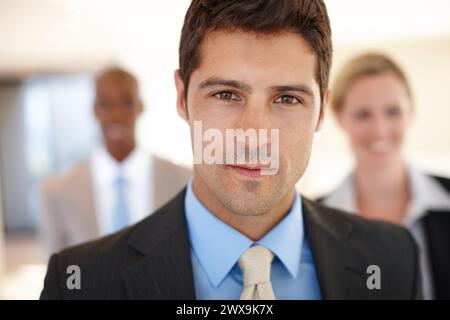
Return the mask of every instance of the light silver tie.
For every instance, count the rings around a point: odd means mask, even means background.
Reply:
[[[239,265],[243,275],[243,290],[241,296],[241,300],[276,300],[270,279],[271,264],[274,256],[272,252],[263,246],[258,245],[251,247],[245,251],[239,260]]]

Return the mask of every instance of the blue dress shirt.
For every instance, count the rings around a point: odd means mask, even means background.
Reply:
[[[195,195],[192,189],[192,181],[188,185],[185,201],[185,209],[190,241],[195,290],[197,299],[202,300],[216,299],[221,300],[239,300],[242,290],[242,273],[237,263],[241,255],[250,247],[257,244],[262,245],[271,250],[275,255],[271,270],[271,279],[274,292],[277,299],[321,299],[319,286],[310,248],[304,232],[303,217],[300,196],[297,192],[294,201],[288,214],[268,233],[261,239],[255,242],[250,239],[219,219],[205,208]]]

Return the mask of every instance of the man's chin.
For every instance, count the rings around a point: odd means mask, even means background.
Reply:
[[[109,132],[105,134],[105,137],[110,141],[122,141],[126,140],[127,136],[127,134],[123,133],[111,132]]]
[[[279,203],[281,199],[277,199],[277,193],[280,192],[273,188],[268,188],[268,185],[258,181],[250,181],[246,180],[244,181],[240,181],[224,188],[225,194],[220,195],[225,206],[233,213],[244,216],[263,216],[269,212]]]

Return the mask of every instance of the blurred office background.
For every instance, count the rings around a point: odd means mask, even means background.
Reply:
[[[41,291],[46,261],[39,235],[40,222],[38,196],[41,180],[49,175],[69,167],[78,161],[87,157],[94,146],[101,141],[92,113],[93,76],[97,71],[112,64],[121,65],[135,73],[139,78],[146,111],[138,124],[137,142],[148,152],[188,167],[192,161],[188,127],[176,114],[173,73],[178,63],[178,42],[184,15],[190,0],[153,1],[137,0],[0,0],[0,299],[36,299]],[[332,77],[348,59],[359,53],[371,50],[385,52],[397,60],[406,71],[410,79],[416,103],[416,114],[407,145],[407,156],[412,163],[428,172],[450,176],[450,89],[450,2],[446,0],[327,0],[327,4],[332,25],[335,50]],[[309,167],[298,187],[305,195],[314,196],[325,193],[337,185],[354,164],[346,142],[328,109],[325,125],[317,135]]]

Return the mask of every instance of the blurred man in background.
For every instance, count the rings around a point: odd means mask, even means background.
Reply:
[[[66,247],[117,231],[143,218],[172,197],[189,179],[190,171],[160,159],[149,156],[136,145],[135,132],[136,122],[143,110],[143,104],[140,98],[138,80],[130,73],[117,67],[102,72],[96,80],[96,95],[94,107],[95,116],[101,128],[104,145],[97,148],[88,159],[68,170],[48,179],[44,184],[42,192],[43,230],[48,254]]]

